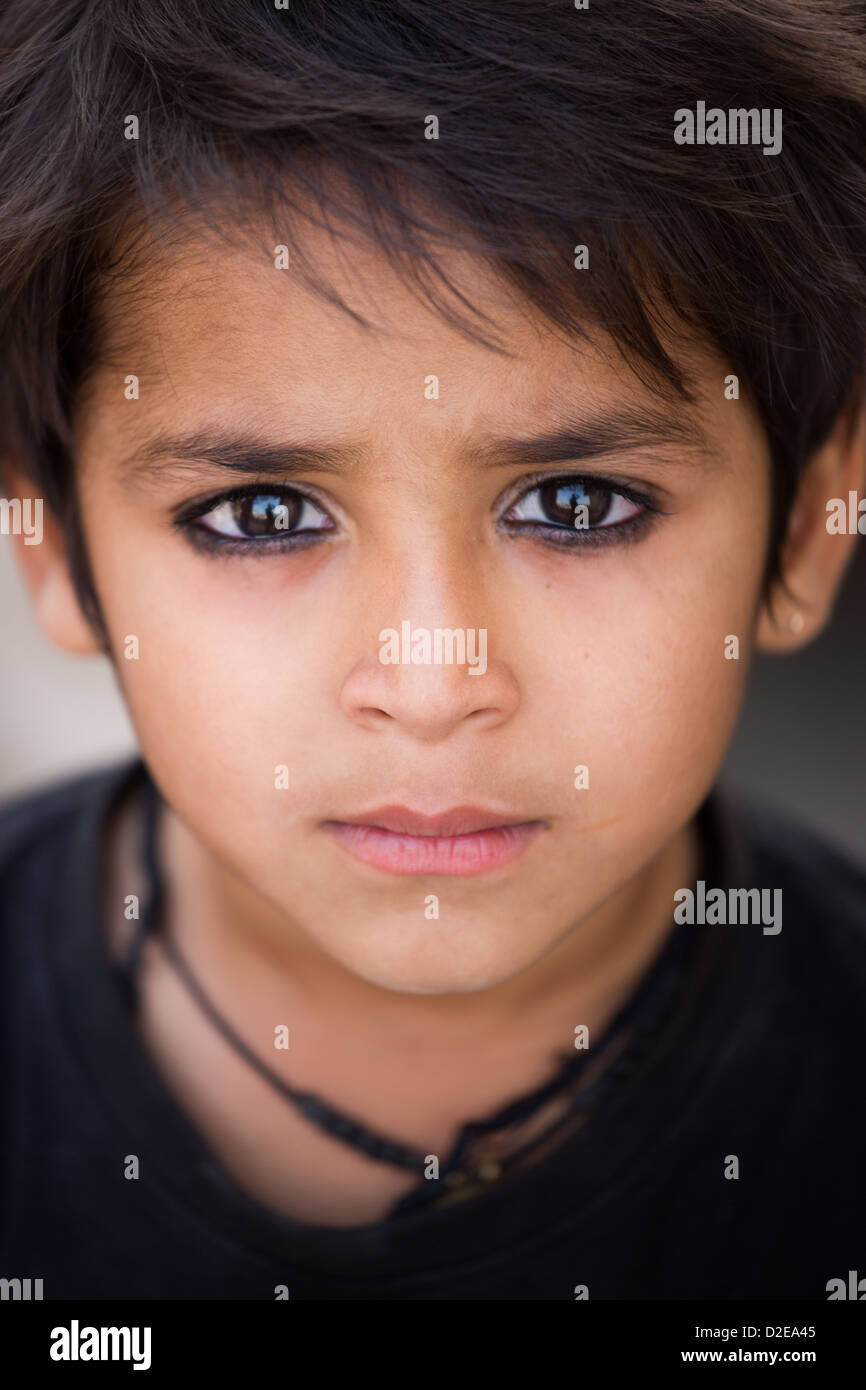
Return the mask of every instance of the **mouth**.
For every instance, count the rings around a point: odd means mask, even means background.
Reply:
[[[334,820],[323,822],[323,828],[354,858],[384,872],[399,875],[429,875],[470,876],[492,871],[514,861],[548,824],[541,820],[524,821],[481,808],[464,806],[429,815],[400,806],[387,806],[346,821]]]

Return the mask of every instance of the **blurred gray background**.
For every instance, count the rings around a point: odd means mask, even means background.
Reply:
[[[820,639],[795,657],[759,659],[726,770],[731,782],[797,815],[866,863],[866,545],[860,542],[831,626]],[[52,650],[37,631],[11,552],[11,539],[0,535],[0,609],[3,615],[3,670],[0,685],[0,800],[73,772],[108,763],[135,748],[135,738],[104,658],[77,658]]]
[[[727,762],[728,777],[752,793],[797,815],[866,863],[866,543],[860,539],[832,620],[824,634],[796,656],[759,659],[754,669],[751,688]]]

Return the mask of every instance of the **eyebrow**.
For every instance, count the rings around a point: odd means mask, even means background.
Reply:
[[[467,447],[463,456],[470,465],[487,468],[544,465],[592,460],[624,453],[663,453],[680,463],[701,462],[712,467],[723,463],[723,452],[711,443],[691,415],[674,416],[649,406],[639,405],[576,419],[560,419],[553,430],[527,437],[489,437]],[[142,479],[164,476],[167,471],[192,471],[205,464],[236,474],[285,479],[310,470],[336,474],[363,462],[369,451],[359,444],[321,445],[263,440],[261,436],[207,429],[180,436],[160,435],[142,444],[124,462],[121,468]]]
[[[268,477],[287,477],[310,470],[338,472],[361,459],[365,451],[357,446],[321,446],[293,443],[268,442],[255,435],[248,436],[223,430],[202,430],[183,436],[157,436],[136,449],[120,466],[123,470],[144,478],[159,476],[171,469],[192,470],[204,464],[240,474],[255,474]]]
[[[550,432],[526,438],[490,439],[469,450],[470,459],[483,466],[542,465],[579,460],[593,460],[616,454],[635,452],[663,452],[685,462],[699,461],[711,466],[719,466],[723,461],[722,451],[711,443],[694,418],[684,411],[682,415],[671,415],[650,405],[638,404],[608,412],[571,420],[562,418]],[[689,456],[685,461],[681,457],[684,452]]]

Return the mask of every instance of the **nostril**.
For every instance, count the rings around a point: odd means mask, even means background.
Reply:
[[[382,724],[394,722],[395,716],[390,713],[386,710],[377,706],[361,706],[358,712],[369,721],[375,724]]]

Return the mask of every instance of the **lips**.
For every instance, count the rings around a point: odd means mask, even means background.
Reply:
[[[491,871],[514,861],[545,826],[545,822],[538,820],[526,821],[479,807],[459,806],[434,814],[418,812],[406,807],[390,805],[381,807],[346,821],[327,821],[322,826],[352,857],[384,872],[397,875],[428,874],[468,876]]]
[[[350,818],[349,824],[372,826],[397,834],[426,837],[441,836],[458,836],[520,823],[519,817],[504,815],[473,806],[459,806],[437,814],[423,814],[398,805],[384,806],[364,815]]]

